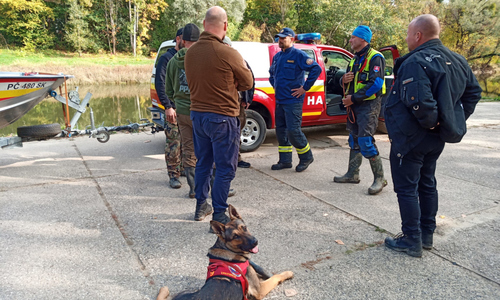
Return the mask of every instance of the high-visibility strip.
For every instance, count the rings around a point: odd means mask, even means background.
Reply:
[[[24,95],[41,89],[42,88],[36,88],[32,89],[22,89],[16,90],[0,91],[0,99],[4,99],[16,97]]]
[[[278,147],[279,151],[280,152],[292,152],[292,146],[280,146]]]
[[[310,146],[309,143],[306,145],[307,146],[301,149],[296,148],[298,154],[303,154],[309,151],[310,150]]]
[[[322,112],[320,111],[318,112],[307,112],[302,114],[302,116],[312,116],[321,115]]]

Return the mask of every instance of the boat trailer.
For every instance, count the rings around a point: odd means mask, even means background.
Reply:
[[[126,125],[106,127],[102,125],[96,128],[93,111],[89,104],[92,95],[89,91],[81,101],[78,93],[78,87],[73,91],[69,91],[67,98],[63,97],[53,90],[49,91],[49,95],[66,106],[66,110],[63,106],[66,123],[66,128],[61,131],[61,127],[59,123],[22,127],[18,127],[18,136],[12,137],[0,138],[0,148],[21,147],[23,142],[56,138],[66,138],[81,135],[87,135],[91,138],[96,138],[99,142],[104,143],[108,142],[110,138],[110,132],[122,131],[137,132],[142,128],[155,125],[147,119],[141,119],[139,124],[130,122]],[[85,130],[79,130],[75,128],[78,121],[81,116],[87,109],[89,107],[90,115],[90,120],[91,124],[87,126]],[[68,106],[76,110],[71,120],[69,122],[69,113]]]

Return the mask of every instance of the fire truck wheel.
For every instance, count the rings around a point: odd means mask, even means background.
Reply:
[[[17,133],[19,137],[36,138],[46,138],[53,137],[62,132],[61,125],[58,123],[54,123],[52,124],[46,124],[31,126],[22,126],[17,128]]]
[[[250,152],[255,150],[260,147],[264,140],[266,136],[266,123],[263,117],[257,112],[253,110],[247,109],[246,112],[246,123],[242,130],[240,139],[241,143],[240,152]]]

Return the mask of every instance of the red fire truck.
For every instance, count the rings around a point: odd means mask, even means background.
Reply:
[[[354,54],[340,47],[325,45],[318,45],[313,42],[319,39],[319,34],[298,34],[294,46],[305,52],[321,66],[322,71],[314,85],[306,94],[303,106],[303,116],[302,127],[311,126],[333,124],[346,122],[346,110],[342,103],[343,91],[339,81],[345,72],[349,62]],[[273,129],[275,125],[275,95],[274,90],[269,81],[269,69],[274,55],[281,50],[277,43],[237,42],[232,42],[233,48],[237,49],[251,67],[255,77],[255,92],[252,104],[246,111],[247,121],[242,131],[241,138],[241,150],[245,152],[256,150],[265,139],[267,129]],[[150,109],[153,121],[156,125],[155,130],[162,130],[165,116],[154,87],[155,69],[154,67],[151,79],[151,97],[153,105]],[[386,60],[386,71],[385,69],[387,91],[389,91],[393,80],[392,70],[394,59],[400,56],[396,46],[388,46],[380,49]],[[173,41],[166,41],[160,47],[157,58],[170,47],[176,46]],[[385,131],[383,115],[379,119],[379,130]],[[383,103],[388,94],[383,97]]]

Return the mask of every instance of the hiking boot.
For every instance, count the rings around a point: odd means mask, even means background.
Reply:
[[[170,187],[176,189],[181,188],[182,184],[181,183],[177,177],[172,177],[169,182]]]
[[[420,235],[414,235],[410,236],[403,233],[401,233],[393,237],[387,237],[385,240],[385,246],[390,249],[401,252],[405,252],[409,255],[415,257],[422,257],[422,241]]]
[[[314,158],[309,159],[311,160],[303,161],[301,160],[297,166],[296,165],[296,169],[295,167],[296,172],[301,172],[307,169],[310,164],[314,161]]]
[[[195,178],[194,180],[195,174],[195,167],[185,167],[186,176],[187,182],[190,188],[189,193],[189,198],[195,198],[195,190],[194,192],[195,184]]]
[[[202,221],[206,216],[210,215],[213,211],[212,206],[206,201],[202,204],[200,205],[199,206],[197,202],[194,220],[197,221]]]
[[[280,170],[290,168],[292,168],[292,163],[284,163],[278,162],[277,164],[273,164],[271,168],[273,170]]]
[[[428,250],[432,250],[433,244],[433,233],[426,233],[422,232],[422,245],[423,249]]]
[[[225,225],[226,224],[230,222],[232,220],[224,213],[226,212],[222,212],[218,213],[214,213],[211,220],[219,222]],[[210,233],[215,233],[210,225],[209,232]]]
[[[375,195],[381,192],[384,187],[387,186],[387,181],[384,177],[383,167],[382,165],[382,161],[379,155],[375,155],[377,156],[372,157],[369,159],[371,168],[374,175],[374,181],[373,183],[368,190],[369,195]]]
[[[360,182],[359,177],[359,168],[362,162],[363,157],[361,153],[351,149],[350,152],[349,159],[348,170],[346,174],[342,176],[335,176],[334,178],[334,182],[341,183],[352,183],[356,184]]]
[[[231,197],[235,195],[236,193],[236,191],[235,190],[231,188],[228,193],[228,197]]]
[[[247,162],[243,161],[239,161],[237,166],[241,168],[250,168],[251,164]]]

